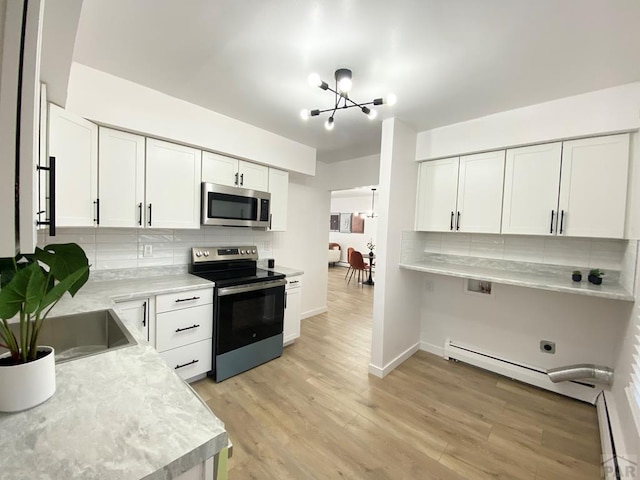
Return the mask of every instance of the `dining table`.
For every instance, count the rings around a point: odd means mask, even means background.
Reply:
[[[375,284],[373,279],[372,276],[372,269],[373,261],[376,257],[374,253],[371,251],[367,253],[361,253],[362,256],[364,260],[368,259],[369,261],[369,272],[368,279],[363,282],[362,281],[363,285],[368,285],[372,286]]]

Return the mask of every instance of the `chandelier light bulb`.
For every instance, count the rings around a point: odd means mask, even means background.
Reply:
[[[305,109],[303,109],[300,113],[300,117],[304,120],[308,120],[310,116],[310,114],[309,110]]]
[[[347,77],[340,79],[338,82],[338,88],[339,92],[344,93],[348,93],[350,90],[352,86],[352,82],[351,78],[345,78]]]
[[[326,120],[325,125],[325,129],[329,131],[333,130],[334,126],[334,118],[332,117],[330,117]]]
[[[322,81],[318,73],[311,73],[308,77],[308,82],[310,86],[316,87],[320,87],[322,83]]]
[[[377,111],[373,109],[371,109],[367,115],[370,120],[374,120],[377,116]]]
[[[397,103],[397,98],[395,94],[392,93],[387,95],[385,103],[391,106],[392,106]]]

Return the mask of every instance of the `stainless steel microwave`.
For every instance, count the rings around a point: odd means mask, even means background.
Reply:
[[[202,182],[202,214],[201,221],[202,225],[237,226],[267,228],[270,222],[270,205],[271,193]]]

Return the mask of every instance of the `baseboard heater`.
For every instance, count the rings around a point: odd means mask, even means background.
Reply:
[[[559,383],[554,383],[549,379],[546,370],[504,358],[469,345],[464,345],[452,340],[446,340],[444,348],[444,358],[455,360],[485,369],[519,381],[583,401],[594,404],[601,389],[587,383],[576,381],[570,381]]]
[[[598,396],[596,401],[602,452],[602,473],[605,480],[620,480],[620,468],[618,461],[613,433],[611,426],[611,421],[605,393],[601,392]]]

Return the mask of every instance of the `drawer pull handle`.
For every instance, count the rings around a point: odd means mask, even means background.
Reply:
[[[192,361],[182,365],[178,364],[175,368],[176,370],[182,368],[199,362],[200,361],[196,359],[192,360]]]
[[[201,298],[197,296],[195,296],[191,298],[181,299],[176,299],[175,301],[176,303],[188,301],[198,300]]]
[[[298,281],[291,281],[288,283],[292,284],[296,284],[300,282]]]
[[[197,324],[191,325],[193,326],[183,328],[179,328],[175,330],[176,333],[189,330],[192,329],[200,327],[201,326]]]

